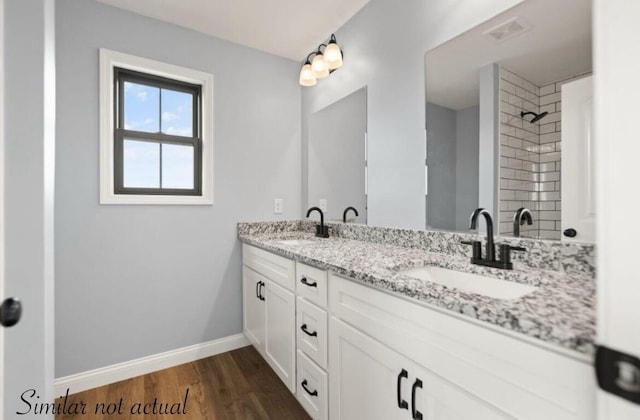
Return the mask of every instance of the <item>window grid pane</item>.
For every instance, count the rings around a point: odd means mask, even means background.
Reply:
[[[120,116],[116,121],[115,141],[116,145],[116,157],[115,166],[120,175],[115,176],[115,194],[156,194],[179,195],[200,195],[202,186],[202,156],[201,139],[198,138],[201,115],[200,92],[201,87],[128,70],[116,69],[116,86],[120,86],[118,96],[119,102],[116,106]]]
[[[125,188],[160,188],[160,147],[159,143],[125,139],[123,143],[123,184]]]

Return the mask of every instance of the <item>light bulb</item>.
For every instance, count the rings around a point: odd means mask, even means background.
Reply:
[[[314,86],[317,82],[316,78],[313,73],[311,64],[308,61],[302,68],[300,72],[300,76],[299,81],[300,85],[305,86]]]
[[[329,76],[329,69],[325,61],[322,53],[318,53],[314,58],[311,65],[312,70],[315,77],[319,79]]]
[[[324,51],[324,60],[329,70],[333,70],[343,66],[342,53],[339,47],[336,42],[332,41],[327,45]]]

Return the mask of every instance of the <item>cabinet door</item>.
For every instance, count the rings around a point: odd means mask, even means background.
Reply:
[[[418,365],[410,372],[413,382],[407,386],[410,390],[410,405],[411,415],[416,414],[416,418],[421,418],[431,420],[516,420],[516,417],[509,415],[452,383]]]
[[[291,292],[265,278],[264,298],[265,312],[265,358],[272,368],[287,386],[291,392],[295,394],[295,295]]]
[[[330,323],[329,352],[329,371],[330,419],[337,420],[368,419],[373,420],[411,419],[410,406],[410,393],[412,380],[409,376],[410,366],[404,364],[405,359],[397,353],[361,332],[337,319],[332,317]]]
[[[264,303],[259,297],[259,293],[264,294],[264,286],[262,286],[264,278],[254,271],[246,266],[243,266],[243,327],[245,334],[251,343],[262,353],[264,345],[265,324],[264,309]]]

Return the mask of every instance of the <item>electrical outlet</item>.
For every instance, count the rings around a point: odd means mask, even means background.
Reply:
[[[327,209],[327,199],[320,199],[319,202],[319,207],[322,211],[326,213]]]
[[[282,214],[283,212],[283,199],[279,198],[275,198],[277,199],[274,199],[274,214]]]

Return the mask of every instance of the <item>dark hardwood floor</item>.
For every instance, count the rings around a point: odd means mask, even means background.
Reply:
[[[180,419],[189,420],[204,419],[219,420],[246,419],[301,420],[310,418],[294,397],[253,347],[249,346],[226,353],[75,394],[69,396],[66,403],[67,411],[76,407],[81,410],[80,402],[85,402],[85,414],[60,414],[55,416],[56,420],[81,419]],[[183,413],[185,396],[188,389],[186,414]],[[173,414],[158,414],[169,412],[173,409]],[[156,399],[155,413],[153,404]],[[64,402],[58,398],[57,403]],[[149,414],[144,414],[145,408]]]

